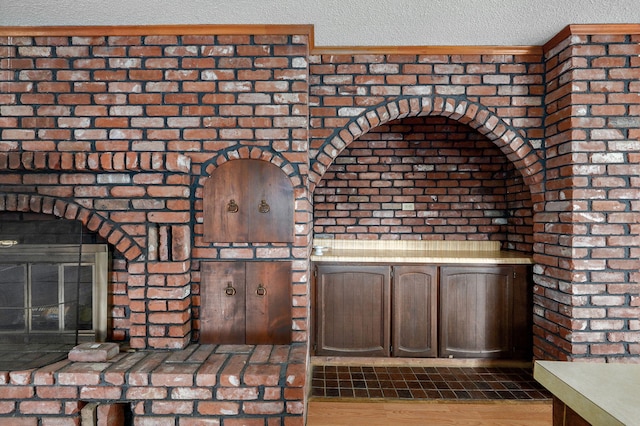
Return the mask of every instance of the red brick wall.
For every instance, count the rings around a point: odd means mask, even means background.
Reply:
[[[37,37],[0,37],[0,211],[35,212],[82,222],[89,231],[103,237],[118,254],[111,267],[109,337],[135,348],[184,348],[198,335],[199,261],[223,259],[289,260],[293,263],[292,338],[304,349],[308,326],[308,249],[311,230],[306,187],[308,124],[308,35],[181,35]],[[275,163],[291,179],[299,211],[295,215],[295,241],[291,244],[208,244],[202,238],[202,184],[218,164],[240,158],[254,158]],[[301,420],[305,368],[286,367],[287,357],[279,357],[277,348],[274,363],[283,363],[294,389],[273,388],[264,395],[255,393],[233,417],[295,425]],[[77,408],[65,408],[64,395],[42,404],[25,401],[4,413],[30,415],[42,409],[55,420],[62,410],[77,417]],[[224,402],[203,403],[196,415],[210,423],[226,411]],[[179,404],[169,402],[149,414],[141,404],[133,414],[142,418],[163,410],[172,419],[181,413]],[[231,388],[227,396],[219,395],[232,409],[248,396]],[[140,383],[141,396],[126,396],[127,400],[144,399],[156,390]],[[33,386],[21,388],[15,398],[27,400],[34,396]],[[280,380],[280,370],[274,374],[267,371],[254,382]],[[113,398],[98,392],[95,399]],[[193,402],[182,403],[197,411]]]
[[[535,314],[536,356],[554,358],[599,358],[620,361],[627,357],[640,355],[640,323],[640,251],[639,247],[640,191],[640,82],[640,36],[594,36],[568,36],[547,52],[546,59],[548,89],[545,148],[547,160],[546,208],[536,218],[536,259],[537,264]]]
[[[507,120],[527,138],[539,139],[543,137],[544,97],[544,66],[539,56],[490,55],[411,55],[358,54],[354,55],[315,55],[310,57],[311,83],[310,89],[311,99],[311,162],[319,161],[318,171],[322,176],[322,168],[329,165],[321,155],[328,139],[335,137],[339,130],[347,128],[354,119],[391,100],[438,96],[464,99],[470,102],[478,102],[503,119]],[[371,123],[372,128],[378,123]]]
[[[360,144],[372,130],[393,120],[420,115],[442,115],[467,123],[494,142],[523,176],[532,196],[534,253],[536,357],[556,359],[595,357],[621,360],[638,354],[637,339],[638,223],[638,133],[637,36],[592,36],[553,40],[544,59],[485,56],[397,55],[334,55],[312,56],[311,75],[311,183],[323,191],[322,178],[338,164],[341,153],[353,143]],[[526,138],[523,144],[510,138],[505,142],[505,128]],[[481,77],[473,74],[483,69]]]
[[[304,173],[307,160],[307,36],[252,35],[225,36],[165,35],[161,36],[61,37],[3,37],[0,106],[1,117],[0,164],[1,209],[11,211],[36,211],[83,222],[90,231],[98,233],[127,258],[128,264],[114,263],[111,287],[114,339],[126,339],[134,347],[184,347],[192,337],[192,299],[198,302],[198,259],[305,259],[308,233],[301,232],[294,243],[272,251],[268,245],[235,247],[230,245],[220,247],[202,242],[201,183],[217,164],[237,158],[257,158],[277,164],[291,179],[301,204],[307,196],[299,174]],[[304,261],[294,264],[295,325],[294,340],[306,340],[307,266]],[[309,215],[298,214],[295,220],[308,230]]]
[[[503,55],[371,54],[309,55],[308,35],[211,35],[0,37],[0,210],[41,213],[81,221],[123,255],[114,265],[110,289],[114,302],[112,335],[138,348],[180,348],[188,344],[197,328],[200,261],[222,259],[290,259],[293,264],[293,338],[305,344],[309,323],[309,249],[314,209],[309,195],[329,186],[330,167],[340,167],[341,152],[350,155],[388,138],[387,126],[413,124],[418,116],[445,117],[486,136],[507,161],[509,177],[501,187],[503,201],[514,214],[504,232],[509,232],[507,246],[527,251],[531,217],[533,226],[536,357],[553,359],[594,358],[601,360],[636,360],[640,354],[638,237],[640,138],[639,36],[567,36],[546,47],[546,56]],[[217,165],[238,158],[259,158],[279,165],[291,180],[296,193],[294,244],[207,244],[202,239],[202,183]],[[469,132],[465,138],[490,149],[485,140]],[[469,237],[468,231],[450,237]]]
[[[404,125],[408,117],[428,115],[449,117],[453,120],[468,125],[478,133],[484,135],[502,152],[503,159],[513,164],[506,186],[508,209],[512,214],[506,227],[489,237],[475,234],[476,238],[491,238],[505,241],[504,247],[531,253],[532,245],[532,210],[543,210],[543,168],[544,152],[540,147],[543,134],[545,80],[543,60],[539,55],[410,55],[357,54],[353,55],[311,55],[311,102],[310,183],[315,196],[319,195],[314,185],[324,186],[323,180],[329,167],[337,167],[342,151],[357,138],[359,142],[367,140],[369,132],[385,132],[377,129],[395,118]],[[467,238],[471,233],[458,228],[447,234],[447,239]],[[432,238],[445,237],[429,233]]]
[[[357,139],[342,151],[325,174],[314,192],[314,233],[316,237],[374,239],[430,239],[495,240],[503,242],[506,249],[510,244],[519,249],[531,252],[532,230],[531,198],[527,187],[522,188],[522,178],[514,169],[513,165],[491,140],[468,126],[444,117],[416,117],[387,123],[379,126]],[[402,203],[414,203],[415,211],[402,211]]]
[[[521,174],[512,172],[506,175],[506,193],[507,211],[509,216],[507,219],[505,244],[502,246],[506,249],[515,250],[526,253],[533,253],[533,203],[529,186],[525,183]]]

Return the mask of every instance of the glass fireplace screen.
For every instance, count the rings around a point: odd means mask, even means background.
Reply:
[[[78,246],[44,246],[25,245],[0,249],[0,341],[11,343],[77,343],[81,341],[99,341],[104,340],[106,328],[106,285],[107,255],[106,246],[98,245],[83,245],[81,251]]]

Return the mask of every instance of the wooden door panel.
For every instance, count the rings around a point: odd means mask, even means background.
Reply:
[[[219,166],[206,181],[203,190],[204,242],[246,242],[250,241],[249,229],[246,224],[250,221],[250,207],[245,200],[248,191],[246,179],[248,164],[242,161],[230,161]]]
[[[270,163],[264,161],[252,160],[250,164],[250,170],[247,170],[247,187],[250,192],[250,209],[252,209],[252,217],[249,225],[250,241],[257,242],[293,242],[293,220],[294,205],[293,188],[290,180],[280,168]]]
[[[392,323],[393,355],[408,357],[437,357],[437,266],[399,266],[394,268],[392,291]]]
[[[477,349],[487,353],[504,354],[511,351],[512,310],[512,275],[511,268],[501,268],[497,271],[478,273],[477,291],[478,303],[482,303],[485,307],[475,326],[477,336],[476,345]]]
[[[475,302],[476,295],[475,282],[475,277],[467,272],[446,274],[444,270],[441,275],[443,281],[440,288],[441,296],[441,316],[440,320],[441,356],[458,355],[476,351],[475,320],[478,315],[477,310],[478,306]]]
[[[507,266],[483,266],[455,267],[441,268],[440,306],[440,356],[477,357],[495,358],[506,356],[511,353],[512,333],[512,268]]]
[[[292,317],[291,312],[292,301],[291,282],[291,262],[247,262],[246,287],[246,344],[291,344]]]
[[[200,335],[200,342],[206,344],[242,344],[245,340],[245,267],[243,262],[201,262],[201,278]]]
[[[318,267],[318,279],[317,288],[318,294],[317,327],[318,346],[316,354],[320,355],[339,354],[353,356],[388,356],[390,343],[389,332],[389,304],[390,266],[361,266],[355,267],[345,266],[323,265]]]
[[[294,201],[293,188],[290,179],[279,167],[266,161],[251,159],[241,159],[227,162],[219,166],[206,181],[203,188],[204,242],[293,242]]]

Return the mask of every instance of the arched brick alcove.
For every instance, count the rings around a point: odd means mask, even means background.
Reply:
[[[461,97],[437,97],[417,97],[394,100],[369,110],[350,120],[347,125],[334,131],[332,136],[328,138],[311,161],[310,182],[311,192],[328,167],[349,143],[374,128],[390,121],[408,117],[434,115],[447,117],[468,125],[494,142],[498,147],[514,164],[525,180],[526,184],[531,188],[532,195],[542,193],[543,173],[544,169],[543,160],[526,139],[520,135],[518,131],[484,106]],[[541,198],[536,198],[533,202],[541,202]]]
[[[403,123],[403,119],[409,119],[413,117],[443,117],[466,126],[491,141],[506,159],[504,161],[511,163],[517,174],[521,175],[525,186],[531,194],[530,217],[535,217],[535,213],[544,209],[544,166],[543,152],[531,145],[530,141],[523,136],[524,132],[514,127],[484,106],[461,97],[439,97],[419,97],[394,100],[370,109],[353,118],[343,128],[335,129],[318,150],[315,157],[311,161],[310,181],[313,192],[329,168],[344,151],[355,141],[361,139],[391,123]],[[533,231],[529,227],[528,233],[531,242]],[[529,244],[527,250],[530,254],[534,244]],[[365,142],[358,146],[367,146]],[[472,238],[479,238],[476,234]]]

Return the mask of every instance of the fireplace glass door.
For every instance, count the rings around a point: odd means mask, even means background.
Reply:
[[[23,246],[21,250],[12,249],[10,254],[5,248],[0,254],[0,342],[21,343],[72,343],[103,338],[106,312],[106,251],[97,251],[84,247],[82,251],[91,251],[82,255],[82,261],[71,262],[72,248],[45,248],[41,255],[34,255],[34,247]]]

